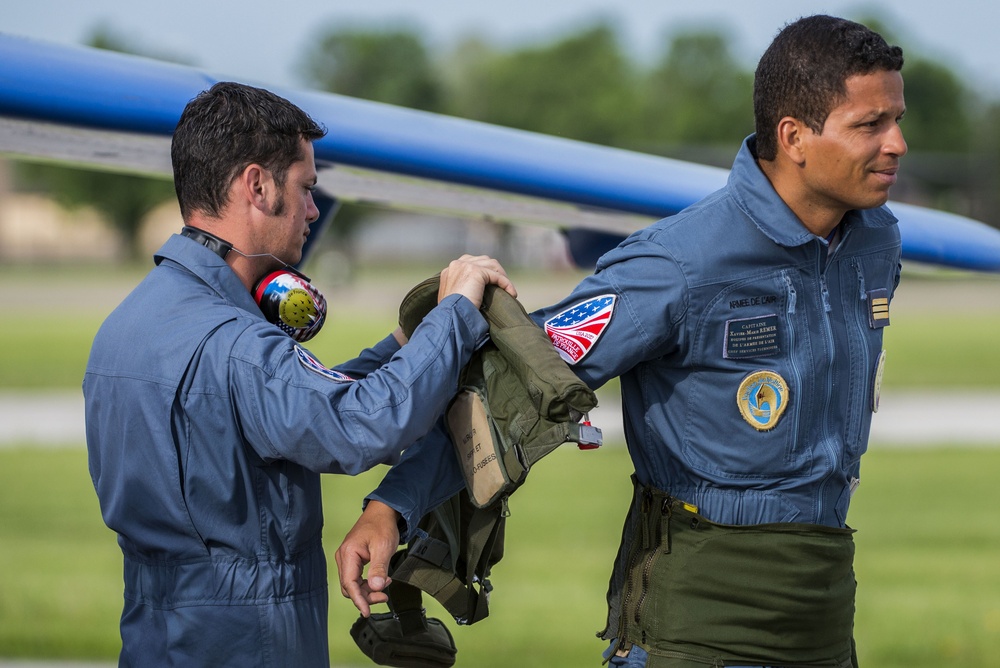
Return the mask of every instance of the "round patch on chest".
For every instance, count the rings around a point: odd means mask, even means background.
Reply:
[[[760,431],[770,430],[777,424],[787,405],[789,392],[787,384],[779,374],[768,370],[760,370],[749,374],[740,384],[737,394],[737,402],[741,415],[751,426]]]

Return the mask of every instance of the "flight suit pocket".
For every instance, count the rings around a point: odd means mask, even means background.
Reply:
[[[706,472],[731,478],[752,479],[805,475],[809,467],[807,453],[797,451],[795,435],[804,396],[800,368],[811,368],[811,343],[799,300],[803,290],[795,272],[783,271],[726,286],[707,302],[693,332],[693,372],[688,379],[684,450],[689,463]]]

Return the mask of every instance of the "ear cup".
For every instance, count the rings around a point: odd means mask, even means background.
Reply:
[[[287,268],[267,274],[257,285],[254,290],[254,297],[266,319],[276,325],[295,340],[301,342],[308,341],[316,335],[325,322],[327,307],[325,298],[304,276]]]

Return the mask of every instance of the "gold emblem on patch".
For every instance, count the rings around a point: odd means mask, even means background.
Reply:
[[[750,374],[741,382],[737,394],[737,402],[741,415],[751,426],[760,431],[770,430],[777,424],[787,405],[789,393],[787,384],[780,375],[772,371],[760,370]]]

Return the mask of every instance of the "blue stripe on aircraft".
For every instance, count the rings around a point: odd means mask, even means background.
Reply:
[[[328,128],[328,135],[315,144],[317,159],[333,162],[656,217],[675,213],[725,184],[727,170],[331,94],[271,89],[295,102]],[[0,34],[0,115],[115,130],[169,135],[186,103],[199,92],[222,78],[194,68],[91,48],[62,46]],[[981,271],[1000,271],[1000,231],[977,221],[940,211],[896,203],[889,204],[900,220],[904,259]]]

